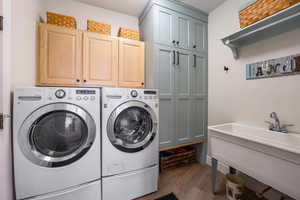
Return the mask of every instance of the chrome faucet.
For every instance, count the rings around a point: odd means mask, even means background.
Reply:
[[[273,119],[274,119],[274,123],[269,121],[264,121],[269,124],[269,130],[278,132],[287,133],[288,133],[288,131],[287,127],[293,126],[293,124],[286,124],[282,125],[281,126],[280,121],[276,112],[272,112],[270,115],[270,118]]]

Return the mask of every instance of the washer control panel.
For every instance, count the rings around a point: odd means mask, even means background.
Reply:
[[[63,101],[67,100],[80,101],[95,101],[96,99],[96,95],[99,95],[99,93],[97,93],[95,89],[87,89],[61,88],[51,88],[50,88],[48,93],[47,91],[47,100],[51,101],[55,101],[59,100]]]

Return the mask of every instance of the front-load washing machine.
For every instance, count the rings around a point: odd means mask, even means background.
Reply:
[[[159,149],[158,120],[159,103],[157,91],[148,89],[135,89],[103,88],[102,92],[102,178],[103,200],[130,200],[157,191],[158,183],[158,177]]]
[[[16,88],[14,92],[13,131],[14,176],[16,199],[61,200],[101,200],[101,165],[100,152],[101,148],[100,109],[101,92],[99,88],[65,88],[43,87],[34,87],[30,88]]]

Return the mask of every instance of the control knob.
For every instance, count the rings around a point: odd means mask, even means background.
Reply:
[[[131,93],[130,93],[133,98],[136,98],[138,96],[138,92],[136,90],[132,90]]]
[[[59,99],[61,99],[65,97],[66,96],[66,92],[64,90],[60,89],[55,92],[55,96]]]

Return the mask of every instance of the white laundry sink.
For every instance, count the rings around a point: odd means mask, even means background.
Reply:
[[[300,134],[292,133],[285,133],[270,131],[266,129],[248,126],[246,125],[235,123],[229,123],[227,124],[212,126],[209,127],[209,130],[219,132],[221,132],[230,136],[240,137],[241,138],[259,143],[277,148],[294,153],[300,154]]]
[[[216,172],[218,160],[220,161],[249,175],[266,184],[271,186],[280,191],[296,199],[300,199],[300,135],[295,133],[282,133],[271,131],[265,129],[253,127],[246,125],[234,123],[227,123],[229,124],[224,124],[208,127],[209,131],[208,137],[209,139],[209,155],[212,157],[213,171]],[[215,183],[215,173],[214,172],[212,178]]]

